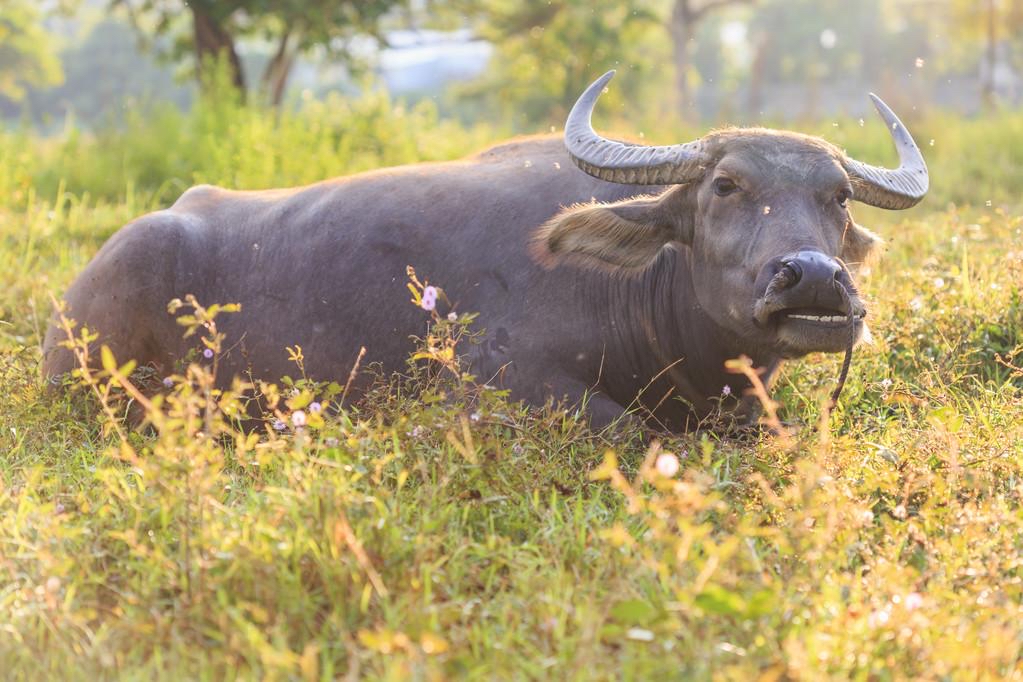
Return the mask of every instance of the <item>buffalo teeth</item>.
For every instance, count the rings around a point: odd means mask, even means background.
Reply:
[[[829,316],[823,316],[800,314],[788,314],[788,318],[805,320],[815,322],[838,322],[845,321],[849,318],[843,315]]]

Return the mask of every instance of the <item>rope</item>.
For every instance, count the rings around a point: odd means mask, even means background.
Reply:
[[[856,319],[852,307],[848,290],[841,282],[836,282],[838,290],[842,298],[847,311],[847,316],[849,331],[849,343],[846,348],[844,358],[837,385],[831,395],[828,411],[832,410],[837,406],[838,400],[846,382],[850,368],[853,348],[856,340],[855,327]],[[839,262],[845,270],[845,264],[839,261]]]

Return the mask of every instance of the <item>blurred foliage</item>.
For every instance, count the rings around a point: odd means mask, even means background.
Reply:
[[[611,68],[622,70],[621,85],[609,99],[612,107],[637,98],[638,91],[666,58],[661,27],[650,0],[623,2],[612,0],[523,0],[481,0],[474,9],[484,18],[479,35],[498,46],[489,74],[478,82],[456,87],[456,95],[469,102],[482,102],[488,110],[523,127],[546,121],[560,125],[577,96],[598,75]]]
[[[172,56],[179,59],[191,53],[196,61],[195,71],[200,80],[207,62],[225,61],[231,77],[229,83],[244,93],[247,87],[260,88],[273,104],[281,103],[288,76],[296,57],[314,48],[320,48],[333,59],[354,60],[349,48],[351,40],[359,36],[379,36],[378,21],[393,8],[404,6],[407,0],[195,0],[185,4],[192,19],[187,28],[181,20],[181,4],[175,0],[110,0],[111,6],[127,9],[132,22],[143,35],[173,33],[176,39]],[[238,41],[246,37],[254,37],[272,44],[272,52],[257,86],[247,74],[239,52]]]
[[[41,13],[37,3],[32,0],[4,0],[0,5],[0,95],[16,100],[23,98],[28,86],[43,87],[59,84],[62,80],[60,62],[55,54],[53,42],[49,39],[40,22]]]

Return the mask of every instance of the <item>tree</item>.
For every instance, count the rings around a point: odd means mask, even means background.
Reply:
[[[692,63],[692,56],[696,33],[700,23],[709,13],[731,5],[750,4],[755,0],[674,0],[668,23],[669,32],[672,40],[676,103],[677,108],[682,117],[691,118],[693,114],[693,106],[689,82]]]
[[[458,89],[462,102],[476,101],[527,128],[561,123],[579,94],[600,74],[611,68],[626,69],[633,72],[619,78],[601,106],[606,111],[623,102],[636,100],[639,87],[646,81],[641,72],[653,72],[662,61],[655,40],[660,21],[648,0],[474,0],[454,5],[479,21],[478,35],[494,44],[495,52],[487,75],[475,83]]]
[[[223,64],[229,75],[229,81],[241,95],[251,88],[259,88],[268,101],[276,106],[281,103],[292,67],[299,54],[318,47],[351,64],[355,61],[350,49],[353,37],[365,35],[381,40],[379,29],[380,19],[393,8],[406,5],[407,0],[190,0],[186,5],[191,18],[189,31],[174,20],[181,12],[181,3],[176,0],[110,0],[111,5],[126,9],[140,34],[177,32],[179,39],[174,56],[181,57],[191,52],[195,63],[197,77],[206,88],[203,76],[211,63]],[[274,47],[256,86],[251,85],[237,43],[244,38],[265,40]]]
[[[41,17],[35,0],[4,0],[0,5],[0,95],[18,101],[25,96],[27,86],[57,86],[62,80],[60,63],[49,37],[42,26]]]

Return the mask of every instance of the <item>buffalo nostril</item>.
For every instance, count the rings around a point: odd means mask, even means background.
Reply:
[[[802,276],[802,271],[798,263],[793,261],[784,263],[781,272],[785,279],[785,286],[792,286],[799,282]]]

